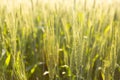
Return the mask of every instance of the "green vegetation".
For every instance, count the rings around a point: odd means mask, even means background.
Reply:
[[[60,1],[55,3],[53,2],[43,2],[40,0],[0,0],[0,80],[120,80],[120,31],[119,33],[120,27],[120,12],[119,3],[114,2],[110,4],[106,2],[102,3],[97,3],[97,0],[91,0],[94,1],[90,3],[85,0],[57,0]]]

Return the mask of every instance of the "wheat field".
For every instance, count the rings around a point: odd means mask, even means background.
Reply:
[[[0,0],[0,80],[120,80],[120,30],[120,0]]]

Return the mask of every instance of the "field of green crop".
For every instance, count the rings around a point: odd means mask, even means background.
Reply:
[[[120,80],[120,5],[119,0],[0,0],[0,80]]]

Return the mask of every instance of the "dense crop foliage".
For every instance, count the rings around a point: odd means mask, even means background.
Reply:
[[[119,33],[120,27],[120,6],[119,2],[115,2],[108,3],[103,0],[100,2],[96,0],[53,0],[49,1],[35,0],[0,0],[0,80],[120,80],[120,31]]]

